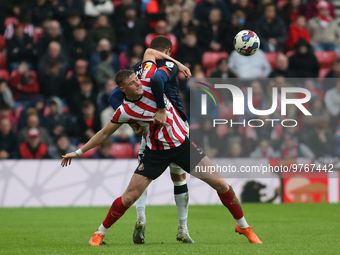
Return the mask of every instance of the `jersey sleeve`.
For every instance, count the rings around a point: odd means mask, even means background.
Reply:
[[[111,107],[115,110],[123,103],[124,94],[120,89],[119,87],[116,87],[111,94],[108,100],[109,103]]]
[[[168,60],[164,60],[163,62],[162,60],[161,66],[159,66],[158,70],[162,70],[168,75],[169,79],[170,80],[171,80],[175,77],[177,77],[179,70],[178,66],[172,61]]]
[[[143,63],[141,79],[150,79],[152,75],[156,72],[157,68],[157,66],[154,62],[150,61],[147,61]]]
[[[123,105],[121,105],[115,112],[112,117],[111,120],[112,123],[117,123],[121,124],[124,123],[129,123],[130,119],[128,115],[124,113],[123,109]]]

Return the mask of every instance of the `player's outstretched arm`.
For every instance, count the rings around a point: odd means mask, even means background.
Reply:
[[[155,62],[156,60],[167,59],[168,59],[174,62],[178,67],[180,72],[182,72],[186,77],[188,80],[191,76],[191,73],[189,68],[188,68],[178,61],[167,55],[166,54],[156,50],[149,48],[145,51],[143,58],[143,62],[150,61],[151,61]]]
[[[71,162],[72,158],[76,158],[80,157],[81,154],[99,145],[110,137],[122,124],[114,123],[109,122],[105,127],[98,132],[81,148],[80,147],[80,152],[72,152],[62,156],[62,160],[61,165],[63,167],[71,164]]]

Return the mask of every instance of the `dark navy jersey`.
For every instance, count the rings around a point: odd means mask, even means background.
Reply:
[[[167,59],[163,59],[156,62],[158,70],[162,70],[167,73],[169,79],[164,85],[164,92],[167,97],[171,102],[178,112],[183,120],[186,121],[187,117],[184,112],[180,96],[178,90],[177,76],[179,70],[177,65],[173,62]],[[117,87],[111,94],[109,100],[110,105],[116,110],[123,101],[123,93]],[[142,73],[142,61],[131,67],[139,78]]]

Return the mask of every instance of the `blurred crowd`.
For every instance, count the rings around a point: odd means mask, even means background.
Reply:
[[[114,112],[108,104],[108,97],[116,85],[114,79],[115,73],[121,69],[130,67],[141,61],[144,51],[156,35],[166,35],[173,43],[172,56],[191,68],[194,78],[244,78],[250,81],[240,85],[245,92],[247,87],[252,87],[254,96],[253,102],[255,109],[269,109],[272,102],[271,87],[299,86],[310,90],[312,98],[306,106],[314,116],[303,116],[298,109],[289,109],[287,118],[299,120],[296,128],[286,128],[276,124],[272,126],[267,123],[262,128],[221,126],[213,133],[211,119],[216,117],[243,121],[230,114],[232,102],[230,95],[225,95],[222,106],[217,107],[208,117],[195,115],[190,107],[190,83],[179,75],[179,89],[186,112],[191,118],[190,122],[193,138],[211,157],[279,157],[283,158],[340,156],[340,79],[340,61],[338,57],[340,42],[340,31],[332,2],[318,0],[120,0],[0,0],[0,159],[15,158],[56,158],[81,146],[108,122]],[[108,141],[84,156],[94,158],[120,158],[137,156],[139,140],[128,125],[123,125]],[[243,57],[233,50],[233,38],[242,29],[254,30],[261,39],[261,49],[252,57]],[[281,118],[280,109],[271,116],[254,116],[245,105],[246,115],[242,118]],[[289,78],[310,78],[299,82],[292,82]],[[197,135],[201,131],[204,135]]]

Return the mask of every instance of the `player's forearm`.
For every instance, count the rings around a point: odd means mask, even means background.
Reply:
[[[103,129],[98,132],[82,147],[81,148],[82,152],[84,153],[89,150],[96,147],[109,138],[111,134],[110,134]]]
[[[161,78],[155,75],[153,75],[150,80],[151,89],[155,99],[156,103],[158,109],[163,109],[165,108],[164,99],[163,92],[164,94],[164,83]]]
[[[167,59],[171,60],[172,61],[177,65],[183,65],[178,61],[176,60],[164,53],[150,48],[149,47],[146,51],[146,53],[151,54],[155,57],[156,60]]]

